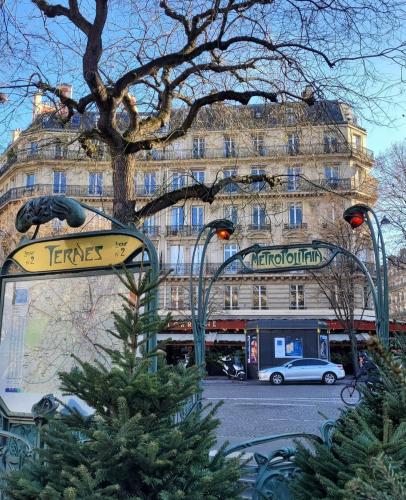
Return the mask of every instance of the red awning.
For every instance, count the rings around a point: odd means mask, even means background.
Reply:
[[[206,331],[220,331],[239,330],[243,331],[246,326],[246,320],[239,320],[234,319],[230,320],[208,320],[206,327]],[[191,321],[172,321],[168,326],[167,330],[172,331],[192,331],[192,325]]]
[[[354,320],[354,328],[358,331],[376,331],[376,325],[374,321],[358,320]],[[338,320],[326,320],[330,330],[344,330],[342,323]],[[391,322],[389,328],[391,332],[399,331],[406,332],[406,324],[402,324]]]

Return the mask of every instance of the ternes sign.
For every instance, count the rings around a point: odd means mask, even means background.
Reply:
[[[86,235],[69,238],[34,242],[17,249],[10,257],[27,272],[33,273],[38,272],[44,272],[67,271],[108,267],[122,264],[134,255],[136,251],[141,249],[143,245],[142,241],[129,234],[123,233]]]
[[[299,247],[272,248],[264,249],[250,255],[250,266],[255,270],[263,270],[267,269],[272,270],[293,268],[317,268],[326,263],[331,252],[324,248],[304,247]]]

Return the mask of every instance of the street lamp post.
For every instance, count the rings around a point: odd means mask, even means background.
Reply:
[[[387,260],[386,255],[385,245],[381,228],[381,224],[387,224],[388,220],[384,218],[381,223],[373,209],[365,204],[356,204],[346,209],[343,215],[344,219],[350,224],[353,229],[359,227],[366,221],[371,235],[374,253],[376,276],[377,302],[377,315],[376,319],[378,335],[382,340],[385,345],[389,345],[389,298]]]
[[[195,356],[195,364],[203,368],[205,363],[205,330],[206,322],[204,284],[204,261],[208,246],[212,238],[217,235],[219,239],[228,240],[235,230],[234,224],[230,220],[224,219],[217,219],[203,226],[199,232],[193,250],[191,264],[189,288],[190,288],[190,305],[192,320],[192,326],[194,342]],[[194,263],[197,249],[199,242],[203,234],[209,228],[200,257],[200,261],[198,265],[198,285],[197,300],[196,302],[195,289],[193,282],[195,266]]]

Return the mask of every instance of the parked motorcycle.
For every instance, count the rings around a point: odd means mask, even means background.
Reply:
[[[246,375],[245,370],[240,360],[236,360],[230,356],[224,356],[220,357],[218,361],[222,367],[222,371],[226,374],[229,379],[235,379],[241,381],[246,380]]]

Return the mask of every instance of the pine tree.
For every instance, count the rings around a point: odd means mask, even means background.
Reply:
[[[41,431],[42,448],[37,451],[35,459],[28,462],[20,471],[9,476],[6,493],[8,498],[17,499],[69,500],[88,499],[160,499],[165,500],[188,499],[234,499],[239,497],[239,460],[226,460],[220,452],[213,460],[208,453],[215,445],[215,432],[218,422],[215,417],[216,408],[196,408],[183,419],[176,418],[190,399],[198,393],[201,373],[198,367],[168,366],[159,351],[146,354],[144,347],[150,335],[165,327],[169,318],[160,321],[156,311],[148,311],[152,294],[158,283],[149,284],[148,275],[136,282],[131,274],[127,271],[119,277],[130,293],[130,298],[123,295],[123,312],[113,313],[115,328],[109,332],[117,342],[117,348],[100,346],[112,364],[108,367],[100,363],[91,364],[77,359],[78,367],[69,372],[60,374],[62,393],[76,395],[96,411],[94,415],[86,418],[74,409],[52,419]],[[151,373],[150,369],[152,356],[159,356],[157,372]],[[140,349],[144,351],[143,357],[137,357]]]
[[[338,422],[332,438],[331,448],[318,443],[313,451],[300,444],[295,461],[302,471],[291,485],[292,492],[295,500],[309,500],[318,498],[340,500],[377,499],[375,500],[406,499],[406,369],[406,357],[404,353],[401,361],[387,350],[376,340],[372,340],[369,347],[380,370],[382,381],[374,391],[363,390],[364,396],[362,401],[356,408],[344,411]]]

